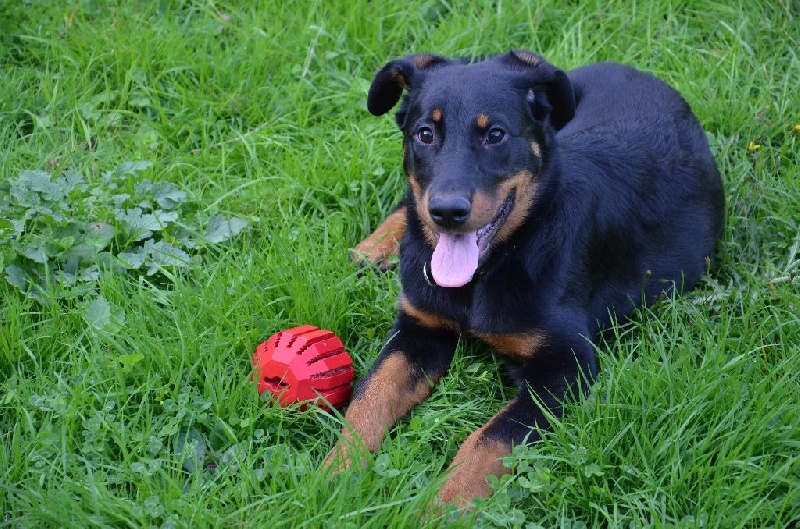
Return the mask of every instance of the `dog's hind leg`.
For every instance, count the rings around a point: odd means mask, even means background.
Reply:
[[[406,226],[406,205],[401,202],[370,235],[359,243],[351,252],[350,256],[353,261],[362,266],[372,264],[384,271],[392,269],[396,264],[396,258],[399,254],[399,246],[404,234]]]

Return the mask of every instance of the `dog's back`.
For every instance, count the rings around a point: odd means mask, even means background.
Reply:
[[[604,63],[580,68],[569,73],[576,99],[576,114],[556,135],[561,168],[561,206],[572,216],[579,210],[584,219],[573,250],[584,254],[572,262],[586,263],[584,267],[565,271],[563,299],[573,298],[589,304],[592,322],[608,323],[610,306],[623,314],[642,302],[642,298],[631,299],[631,294],[642,291],[645,302],[651,302],[660,294],[674,287],[682,290],[691,288],[705,272],[722,228],[724,200],[720,177],[703,131],[688,105],[677,92],[661,80],[623,65]]]

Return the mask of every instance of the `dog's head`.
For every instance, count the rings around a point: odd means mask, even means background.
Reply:
[[[524,51],[514,51],[473,64],[450,60],[434,55],[414,55],[388,62],[376,75],[368,93],[368,110],[375,115],[384,115],[396,105],[405,91],[406,95],[396,115],[397,124],[404,134],[404,167],[413,196],[415,212],[434,251],[431,264],[432,277],[440,286],[457,287],[467,284],[492,248],[510,237],[523,223],[533,206],[542,169],[547,162],[548,138],[572,118],[575,111],[575,99],[571,83],[564,72],[554,67],[535,54]]]

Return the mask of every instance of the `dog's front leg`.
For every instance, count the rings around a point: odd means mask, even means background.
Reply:
[[[396,263],[391,260],[399,255],[399,247],[406,228],[406,204],[402,201],[371,234],[357,245],[351,253],[351,259],[358,264],[364,266],[370,263],[383,271],[393,269]]]
[[[559,417],[563,415],[563,403],[565,398],[578,396],[587,392],[589,384],[596,372],[594,352],[590,345],[583,341],[573,341],[571,345],[567,342],[559,347],[546,346],[532,354],[529,360],[514,363],[513,374],[517,380],[519,391],[518,395],[485,425],[467,437],[454,459],[448,472],[447,480],[439,495],[442,502],[449,504],[466,505],[476,498],[488,496],[491,491],[487,478],[490,474],[499,477],[508,472],[501,459],[510,454],[513,446],[525,443],[532,443],[540,438],[536,428],[549,429],[548,415]]]
[[[326,459],[325,466],[332,466],[337,471],[349,467],[353,460],[358,440],[371,452],[379,448],[388,430],[414,406],[429,396],[436,381],[445,373],[451,362],[458,340],[458,334],[452,330],[421,325],[419,321],[401,310],[388,340],[370,371],[356,386],[353,399],[345,414],[345,423],[339,441]]]

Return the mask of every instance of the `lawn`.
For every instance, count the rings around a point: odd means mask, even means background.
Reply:
[[[460,519],[447,512],[426,518],[430,526],[497,527],[786,527],[800,521],[800,11],[791,0],[721,2],[664,0],[649,1],[393,2],[383,0],[216,2],[210,0],[138,2],[0,0],[0,527],[109,526],[417,527],[460,443],[514,394],[501,366],[478,345],[461,343],[455,362],[430,399],[399,424],[365,467],[332,477],[319,469],[341,426],[341,414],[270,407],[250,381],[252,351],[275,331],[307,322],[333,331],[345,341],[359,377],[369,368],[389,330],[399,289],[396,274],[359,273],[347,255],[404,193],[399,136],[392,117],[372,118],[364,107],[371,75],[389,59],[419,51],[472,56],[526,47],[566,69],[601,60],[621,61],[660,76],[681,91],[705,127],[726,186],[727,222],[715,265],[697,290],[637,313],[598,348],[603,370],[589,400],[575,404],[543,441],[506,459],[514,472],[495,483],[495,494]]]

